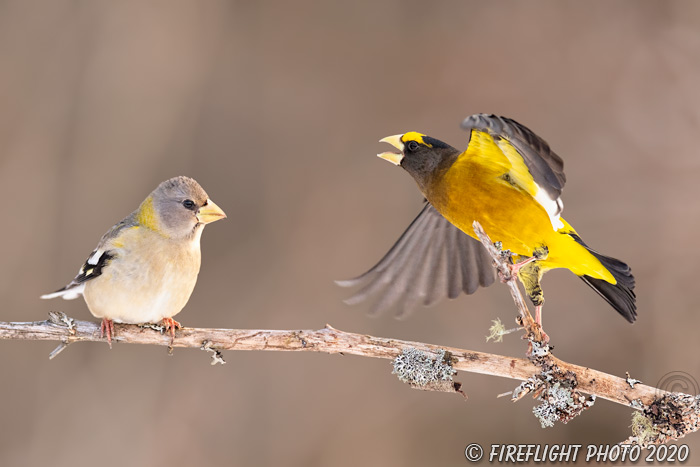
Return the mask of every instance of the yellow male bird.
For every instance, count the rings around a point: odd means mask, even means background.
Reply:
[[[89,309],[94,316],[102,319],[101,330],[111,344],[113,333],[113,322],[136,324],[161,322],[173,335],[182,325],[172,319],[186,304],[195,286],[201,263],[200,238],[205,225],[226,217],[225,213],[213,202],[194,179],[181,176],[162,182],[141,204],[138,209],[114,226],[105,234],[72,281],[60,290],[40,297],[46,299],[60,297],[71,300],[83,295]]]
[[[385,152],[377,156],[402,167],[413,177],[428,203],[388,253],[371,269],[357,278],[338,282],[342,286],[364,286],[347,303],[356,303],[374,295],[380,295],[374,311],[381,311],[400,301],[400,314],[404,314],[420,302],[428,306],[444,296],[455,298],[463,291],[471,295],[479,285],[487,286],[494,282],[492,261],[473,233],[472,223],[478,221],[493,241],[498,241],[520,261],[514,268],[536,308],[536,321],[541,325],[541,310],[544,300],[539,280],[546,271],[556,268],[568,268],[592,288],[630,323],[636,319],[635,282],[629,267],[619,260],[599,254],[587,246],[573,228],[560,216],[563,206],[560,197],[565,181],[562,159],[549,149],[547,143],[524,126],[511,119],[478,113],[464,120],[461,126],[471,134],[466,150],[462,152],[437,139],[415,132],[387,137],[381,140],[394,146],[400,153]]]

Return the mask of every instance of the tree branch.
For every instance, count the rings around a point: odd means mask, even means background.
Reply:
[[[633,421],[633,435],[626,442],[644,445],[663,443],[678,439],[700,428],[700,396],[669,392],[643,384],[629,377],[623,378],[558,360],[550,352],[550,347],[542,341],[541,329],[531,317],[514,277],[510,277],[510,254],[494,246],[476,222],[473,228],[492,256],[501,276],[509,287],[520,314],[519,321],[525,329],[530,346],[527,359],[516,358],[430,344],[377,337],[341,331],[328,325],[318,330],[248,330],[185,328],[178,330],[174,338],[163,333],[164,329],[155,325],[115,324],[113,342],[160,345],[170,348],[179,347],[198,348],[212,353],[212,364],[224,362],[221,350],[322,352],[332,354],[346,354],[394,360],[394,371],[400,379],[417,388],[461,393],[459,383],[453,383],[452,376],[458,370],[510,378],[523,381],[513,392],[512,400],[516,401],[530,393],[543,403],[532,410],[544,426],[550,426],[556,421],[567,422],[591,406],[598,397],[642,411]],[[48,321],[30,322],[0,322],[0,339],[61,341],[60,345],[49,355],[52,359],[73,342],[107,342],[100,334],[100,326],[96,323],[74,320],[59,312],[50,312]]]
[[[455,370],[459,370],[520,380],[526,380],[540,373],[542,368],[527,359],[510,357],[424,343],[377,337],[341,331],[328,325],[318,330],[245,330],[184,327],[177,331],[175,338],[148,327],[115,323],[115,335],[112,342],[135,344],[147,344],[174,347],[221,350],[322,352],[332,354],[346,354],[385,359],[394,359],[410,348],[435,356],[442,350],[449,352],[451,365]],[[564,362],[551,356],[552,362],[566,372],[572,372],[579,376],[578,388],[587,393],[618,403],[630,406],[632,400],[638,400],[641,404],[648,405],[659,395],[666,392],[641,384],[634,384],[633,388],[623,378]],[[96,322],[78,321],[67,318],[72,324],[72,330],[64,323],[59,324],[50,320],[33,322],[0,322],[0,339],[59,341],[66,344],[78,342],[107,342],[106,338],[100,337],[100,326]]]
[[[156,329],[137,325],[115,324],[114,342],[200,349],[213,352],[214,363],[224,363],[219,352],[223,350],[320,352],[332,354],[349,354],[373,358],[394,359],[411,351],[418,351],[435,358],[443,353],[452,369],[526,381],[513,394],[514,401],[531,391],[538,397],[544,390],[540,381],[546,380],[561,382],[561,377],[573,379],[575,390],[583,392],[643,411],[651,419],[656,430],[655,437],[647,438],[642,444],[665,442],[699,429],[700,398],[666,391],[592,369],[561,361],[550,354],[529,359],[515,358],[475,351],[402,340],[384,338],[341,331],[328,325],[318,330],[249,330],[186,328],[179,329],[174,339]],[[0,322],[0,339],[61,341],[59,349],[76,342],[107,342],[100,334],[100,327],[97,323],[73,320],[60,313],[52,313],[49,320],[36,322]],[[566,422],[577,413],[560,415],[559,419]],[[639,442],[638,437],[627,440]]]
[[[527,355],[530,361],[541,369],[541,373],[531,377],[513,392],[513,400],[519,399],[531,391],[544,403],[533,410],[544,426],[552,426],[556,420],[566,423],[592,405],[594,400],[584,401],[581,391],[626,405],[642,411],[643,415],[633,417],[633,435],[624,442],[644,445],[659,444],[678,439],[700,428],[700,394],[695,396],[679,393],[670,393],[660,389],[643,386],[629,375],[624,379],[562,362],[551,355],[548,340],[540,325],[533,320],[526,305],[511,269],[512,255],[510,251],[502,251],[499,244],[494,244],[478,222],[474,221],[472,226],[475,233],[492,258],[501,280],[508,286],[520,315],[518,321],[525,329],[530,345]],[[627,393],[627,386],[632,391],[639,389],[645,391],[639,398]],[[573,398],[574,404],[568,403]]]

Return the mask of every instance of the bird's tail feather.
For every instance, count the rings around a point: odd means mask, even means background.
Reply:
[[[614,308],[619,313],[632,324],[636,319],[636,297],[634,292],[635,280],[630,268],[627,264],[617,259],[600,254],[586,245],[578,235],[574,234],[570,234],[574,240],[585,248],[594,256],[598,259],[603,266],[612,274],[616,281],[616,284],[612,284],[604,280],[585,275],[578,276],[594,290]]]
[[[72,300],[77,298],[84,293],[85,283],[77,284],[72,283],[67,286],[57,291],[52,293],[46,294],[40,296],[41,299],[50,299],[60,297],[66,300]]]

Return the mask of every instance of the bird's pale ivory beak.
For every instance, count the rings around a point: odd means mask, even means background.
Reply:
[[[207,224],[227,217],[223,210],[216,205],[212,200],[208,199],[206,204],[199,209],[197,215],[199,222],[203,224]]]
[[[399,166],[404,156],[403,153],[404,145],[400,138],[404,135],[400,134],[383,138],[379,141],[390,144],[400,151],[400,153],[385,152],[377,155],[377,156],[390,162],[395,165]]]

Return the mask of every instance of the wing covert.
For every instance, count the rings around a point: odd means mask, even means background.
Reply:
[[[566,179],[563,169],[563,161],[557,154],[552,151],[546,142],[525,126],[511,119],[494,115],[476,114],[465,119],[461,124],[461,128],[470,132],[476,130],[489,134],[498,145],[500,140],[506,140],[521,157],[529,173],[537,187],[545,192],[546,198],[537,193],[533,194],[549,213],[552,218],[558,217],[564,207],[560,198]]]

